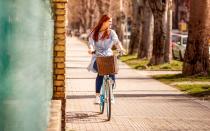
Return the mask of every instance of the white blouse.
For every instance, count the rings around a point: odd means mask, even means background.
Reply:
[[[95,63],[96,57],[97,55],[108,56],[109,56],[113,55],[112,48],[112,47],[114,44],[118,44],[119,42],[118,36],[117,35],[115,31],[111,29],[110,32],[110,37],[107,39],[101,40],[100,38],[102,35],[102,33],[99,33],[99,40],[97,42],[93,40],[92,36],[94,35],[92,33],[89,38],[88,46],[92,45],[94,49],[96,52],[96,54],[93,54],[91,60],[91,61],[87,68],[89,72],[90,71],[93,71],[91,72],[97,73],[93,67],[94,61]]]

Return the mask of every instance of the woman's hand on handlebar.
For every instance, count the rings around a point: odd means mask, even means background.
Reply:
[[[119,56],[126,55],[127,53],[125,49],[124,48],[120,50],[118,50]]]
[[[95,54],[95,51],[91,49],[89,49],[88,52],[90,54]]]
[[[93,54],[95,51],[93,46],[91,45],[90,44],[88,51],[89,54]]]

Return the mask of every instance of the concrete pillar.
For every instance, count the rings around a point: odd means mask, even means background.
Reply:
[[[54,29],[55,27],[54,34],[54,80],[53,87],[54,85],[53,94],[53,99],[64,99],[65,97],[65,43],[66,39],[65,32],[65,19],[66,11],[65,7],[66,7],[67,0],[53,0],[54,4],[54,14],[55,22]]]

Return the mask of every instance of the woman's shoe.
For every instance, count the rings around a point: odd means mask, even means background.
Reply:
[[[95,101],[96,104],[100,104],[100,96],[96,96]]]
[[[111,99],[111,103],[114,104],[115,102],[114,95],[112,95]]]

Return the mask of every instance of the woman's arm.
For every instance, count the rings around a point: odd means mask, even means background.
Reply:
[[[88,40],[88,53],[91,54],[93,54],[91,53],[95,50],[94,47],[95,42],[94,41],[91,34],[90,33]]]
[[[119,41],[115,44],[117,48],[117,49],[123,52],[124,53],[126,53],[126,51],[123,47],[120,41]]]
[[[111,37],[114,43],[115,47],[119,50],[124,54],[126,54],[126,51],[123,47],[115,31],[113,30],[111,30]]]
[[[93,45],[89,45],[88,48],[89,48],[88,51],[89,54],[93,54],[91,53],[95,50],[94,49]]]

